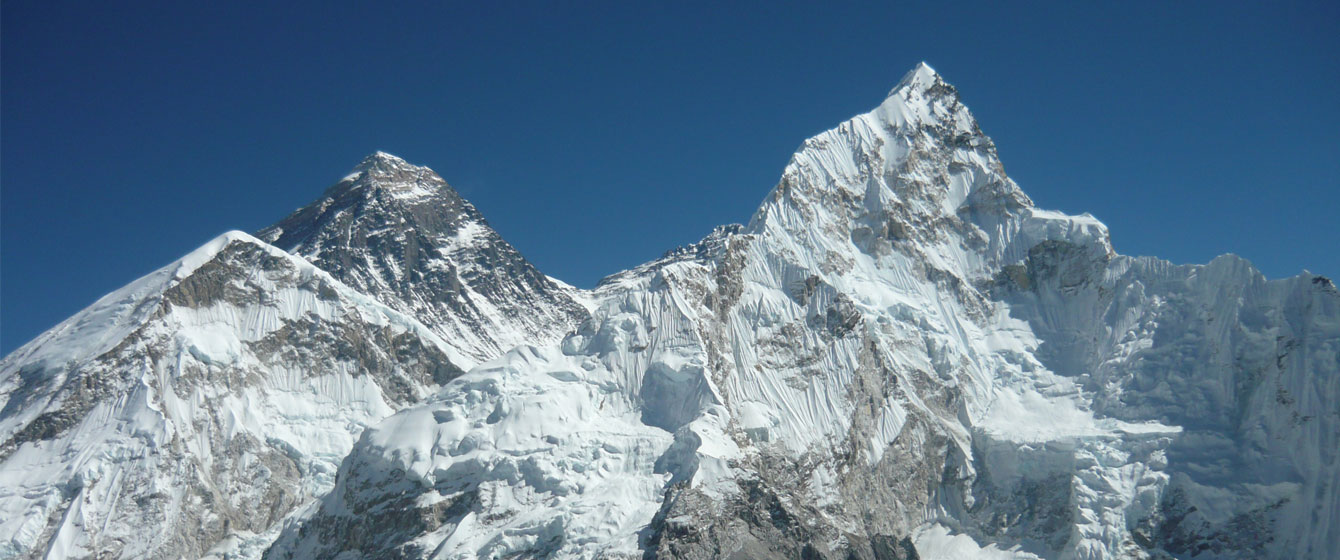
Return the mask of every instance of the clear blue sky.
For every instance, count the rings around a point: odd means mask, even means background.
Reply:
[[[256,230],[315,198],[365,155],[379,148],[432,167],[479,207],[497,230],[547,273],[581,286],[699,238],[717,224],[746,221],[802,140],[878,104],[888,89],[918,61],[926,60],[957,87],[1001,152],[1007,171],[1041,207],[1092,213],[1109,225],[1119,252],[1201,263],[1224,251],[1244,255],[1274,279],[1309,270],[1340,276],[1340,3],[1299,3],[955,3],[955,7],[753,3],[628,3],[460,2],[454,7],[222,2],[146,3],[6,0],[0,15],[0,352],[8,352],[101,296],[230,229]]]

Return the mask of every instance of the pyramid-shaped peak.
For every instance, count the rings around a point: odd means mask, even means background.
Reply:
[[[444,180],[430,168],[413,164],[395,155],[382,151],[377,151],[362,159],[348,175],[326,192],[325,197],[337,196],[342,193],[356,190],[370,194],[381,192],[390,194],[397,198],[405,198],[417,200],[441,195],[456,196]]]
[[[389,153],[379,150],[365,157],[354,169],[355,172],[372,169],[389,169],[409,167],[414,167],[404,159]]]
[[[945,84],[943,78],[929,65],[924,61],[917,64],[913,69],[906,73],[894,88],[889,93],[890,97],[909,90],[920,92],[927,90],[937,85]]]
[[[948,124],[957,131],[980,136],[974,119],[960,101],[958,91],[926,63],[922,62],[906,73],[881,104],[868,116],[887,125],[898,127],[937,124]]]

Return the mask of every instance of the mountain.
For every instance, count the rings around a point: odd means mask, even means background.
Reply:
[[[364,427],[423,397],[461,372],[467,360],[416,320],[399,313],[354,290],[309,263],[240,232],[230,232],[173,263],[105,297],[0,361],[0,557],[86,557],[159,558],[200,557],[224,540],[241,547],[265,547],[285,516],[330,488],[338,466]]]
[[[1005,174],[994,148],[951,86],[924,64],[908,74],[879,107],[805,142],[747,226],[719,229],[701,243],[608,279],[595,290],[593,318],[557,345],[521,347],[452,381],[426,403],[400,412],[364,433],[318,508],[286,529],[266,558],[403,557],[929,558],[1322,557],[1338,547],[1335,489],[1339,399],[1340,297],[1328,280],[1310,275],[1269,282],[1242,259],[1226,256],[1200,267],[1115,254],[1106,228],[1094,218],[1039,210]]]
[[[379,152],[368,157],[318,201],[259,233],[293,251],[288,252],[241,232],[228,233],[178,261],[110,295],[5,358],[0,369],[0,557],[76,556],[145,557],[258,556],[276,535],[284,519],[330,489],[338,466],[363,428],[433,393],[442,383],[523,340],[556,341],[587,313],[578,290],[544,277],[489,227],[480,214],[432,171]]]
[[[1315,558],[1340,549],[1340,293],[1328,279],[1308,274],[1271,281],[1235,255],[1194,266],[1120,255],[1099,220],[1039,209],[1005,173],[994,146],[951,86],[924,63],[908,73],[876,108],[804,142],[747,225],[721,226],[699,242],[607,278],[588,293],[549,279],[529,265],[432,171],[377,152],[314,203],[257,235],[231,234],[107,297],[0,362],[0,556],[287,558]]]
[[[346,284],[422,321],[474,362],[488,360],[521,343],[553,343],[587,316],[578,291],[542,274],[490,227],[481,214],[431,169],[410,164],[393,155],[377,152],[364,159],[353,172],[328,190],[322,198],[258,233],[259,237],[295,255],[302,256]]]

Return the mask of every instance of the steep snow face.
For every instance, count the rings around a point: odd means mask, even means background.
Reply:
[[[702,242],[606,280],[594,291],[592,318],[555,347],[520,350],[451,383],[432,403],[403,413],[364,435],[341,467],[336,493],[286,531],[269,557],[460,557],[640,555],[633,547],[660,557],[904,558],[974,556],[1081,558],[1151,557],[1209,552],[1222,557],[1315,557],[1340,547],[1336,510],[1337,294],[1329,282],[1305,277],[1267,283],[1244,262],[1229,257],[1199,268],[1117,256],[1097,219],[1038,210],[1010,179],[954,88],[923,64],[909,73],[878,108],[805,142],[748,225],[719,229]],[[377,521],[388,510],[415,523]],[[591,435],[616,442],[597,450]],[[617,479],[616,500],[602,499]]]
[[[1010,305],[1012,315],[1027,320],[1043,342],[1035,355],[1048,367],[1076,381],[1096,415],[1118,421],[1156,421],[1178,427],[1178,432],[1152,449],[1149,459],[1130,464],[1135,470],[1159,471],[1161,491],[1131,497],[1137,502],[1125,517],[1133,549],[1156,548],[1175,555],[1209,554],[1224,557],[1325,557],[1340,548],[1336,485],[1340,469],[1340,295],[1328,279],[1310,275],[1269,282],[1247,262],[1234,256],[1221,256],[1205,266],[1176,266],[1150,258],[1097,259],[1065,244],[1043,244],[1034,248],[1024,263],[1003,272],[999,296]],[[1095,506],[1078,530],[1093,528],[1092,520],[1113,513]]]
[[[519,344],[554,343],[585,317],[578,290],[555,282],[539,272],[489,226],[480,213],[433,171],[379,151],[362,161],[353,172],[331,188],[317,201],[258,233],[259,238],[307,259],[346,284],[422,321],[475,363],[492,358]]]
[[[423,397],[462,372],[458,364],[470,362],[421,324],[353,290],[312,265],[239,231],[223,235],[190,255],[111,294],[0,361],[0,553],[0,557],[197,558],[215,550],[255,557],[273,540],[282,520],[332,487],[338,466],[364,427]]]

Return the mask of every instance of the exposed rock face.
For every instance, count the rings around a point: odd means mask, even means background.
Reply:
[[[559,284],[539,272],[489,226],[481,214],[431,169],[410,164],[390,154],[377,152],[360,163],[349,176],[327,190],[323,197],[257,234],[260,238],[308,260],[350,286],[420,320],[476,363],[493,358],[521,343],[555,343],[587,316],[576,290]]]

